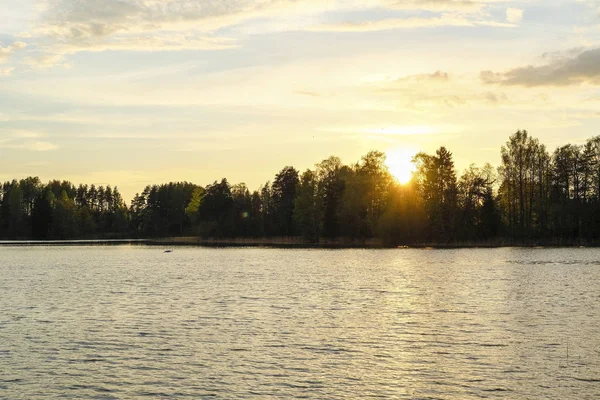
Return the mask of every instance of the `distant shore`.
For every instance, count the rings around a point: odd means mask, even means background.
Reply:
[[[62,240],[0,240],[0,246],[99,246],[122,245],[173,246],[226,247],[259,247],[282,248],[312,248],[335,249],[389,249],[400,248],[433,249],[486,248],[519,247],[533,248],[540,247],[600,247],[600,242],[596,241],[555,239],[533,240],[515,240],[499,238],[490,240],[453,242],[447,243],[415,243],[403,245],[388,245],[377,239],[359,240],[346,239],[330,240],[322,240],[318,243],[310,243],[301,238],[293,237],[251,238],[210,238],[206,239],[195,237],[169,237],[167,238],[141,239],[84,239]]]
[[[310,243],[300,238],[290,237],[264,238],[214,238],[204,239],[196,237],[171,237],[167,238],[139,239],[89,239],[57,240],[0,240],[0,246],[87,246],[94,245],[98,246],[107,245],[137,245],[160,246],[194,246],[217,247],[263,247],[286,248],[385,248],[391,246],[385,246],[375,239],[363,241],[344,240],[326,241],[322,241],[319,243]]]

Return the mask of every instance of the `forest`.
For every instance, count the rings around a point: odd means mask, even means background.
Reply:
[[[225,178],[204,186],[183,182],[149,185],[127,205],[116,187],[87,185],[55,180],[45,184],[33,177],[3,183],[0,192],[0,238],[6,240],[35,239],[85,239],[154,238],[192,236],[202,238],[262,238],[295,237],[306,243],[339,240],[363,241],[374,238],[387,245],[474,243],[498,240],[509,243],[597,243],[600,238],[600,136],[591,138],[582,145],[567,144],[551,152],[527,131],[516,131],[501,149],[501,165],[495,169],[489,164],[480,167],[472,165],[459,175],[455,169],[452,152],[442,146],[433,154],[420,153],[414,156],[415,171],[409,184],[398,184],[387,170],[384,153],[372,150],[353,165],[345,165],[333,155],[303,173],[288,165],[276,174],[273,179],[252,192],[245,184],[230,184]]]

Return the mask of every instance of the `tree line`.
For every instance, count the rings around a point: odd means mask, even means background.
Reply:
[[[413,158],[415,171],[409,183],[401,184],[394,180],[386,166],[384,153],[372,150],[354,164],[346,165],[333,155],[303,173],[288,165],[277,173],[272,181],[251,192],[244,183],[231,185],[225,178],[205,186],[182,181],[148,186],[126,205],[116,186],[75,185],[69,182],[53,180],[44,185],[37,176],[5,182],[0,190],[0,239],[65,239],[144,238],[192,236],[207,238],[236,238],[297,237],[311,243],[340,239],[358,241],[376,238],[388,245],[435,243],[475,242],[503,238],[517,242],[541,240],[566,241],[580,240],[595,241],[600,238],[600,136],[592,138],[582,145],[567,144],[549,153],[544,145],[524,131],[517,131],[501,149],[501,165],[496,169],[489,164],[479,167],[472,165],[457,177],[452,153],[442,146],[433,154],[419,153]]]

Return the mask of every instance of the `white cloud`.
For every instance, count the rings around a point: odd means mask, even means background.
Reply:
[[[509,23],[513,23],[514,24],[518,23],[522,20],[524,12],[522,9],[512,8],[508,8],[506,11],[506,18]]]
[[[59,148],[56,144],[50,142],[39,140],[32,140],[32,136],[25,136],[15,135],[14,137],[10,138],[11,137],[0,140],[0,148],[15,149],[25,150],[38,152],[42,152],[53,151]]]
[[[49,142],[39,141],[26,141],[19,147],[21,148],[32,151],[41,152],[52,151],[58,149],[58,146],[54,144]]]
[[[432,74],[419,74],[406,76],[398,78],[387,78],[376,81],[366,82],[362,88],[363,97],[378,98],[382,104],[394,104],[398,110],[420,113],[437,112],[435,113],[448,112],[462,108],[469,109],[495,107],[506,104],[509,100],[506,94],[499,91],[481,90],[478,84],[467,76],[451,76],[444,72],[438,71]]]
[[[64,53],[74,53],[80,51],[87,51],[100,52],[108,50],[143,51],[160,51],[193,50],[215,50],[231,48],[238,46],[233,39],[223,38],[199,37],[195,35],[181,34],[143,36],[117,36],[108,40],[96,41],[98,42],[91,41],[83,43],[69,44],[59,47]]]
[[[446,26],[485,26],[508,27],[512,24],[486,20],[476,16],[484,6],[503,0],[344,0],[230,0],[224,1],[206,0],[122,0],[85,1],[78,0],[38,0],[38,9],[42,11],[38,22],[31,31],[22,33],[22,37],[32,37],[46,55],[30,58],[27,63],[41,67],[64,63],[62,56],[83,51],[123,50],[128,51],[164,51],[188,49],[197,50],[216,50],[234,47],[238,44],[234,39],[219,37],[217,30],[247,21],[269,24],[275,19],[290,17],[298,18],[309,17],[310,23],[292,24],[288,26],[277,26],[277,30],[354,31],[366,31]],[[431,17],[387,19],[350,23],[315,25],[316,15],[321,12],[365,9],[378,8],[434,11]],[[258,32],[262,29],[252,28]]]
[[[405,77],[398,80],[404,80],[422,82],[432,82],[445,83],[450,80],[450,76],[447,72],[443,72],[439,70],[435,71],[437,72],[432,73],[418,74]]]
[[[422,18],[418,17],[410,18],[393,18],[369,21],[351,22],[346,22],[317,25],[309,28],[309,30],[318,31],[347,32],[364,32],[397,29],[423,28],[428,27],[453,26],[473,26],[473,23],[469,21],[465,18],[460,16],[443,15],[443,16],[432,18]]]
[[[101,52],[110,50],[119,51],[167,51],[190,50],[217,50],[237,47],[237,43],[233,40],[225,38],[197,37],[193,35],[179,34],[171,34],[163,35],[145,36],[138,36],[120,35],[112,37],[107,37],[100,40],[88,40],[84,42],[74,43],[64,43],[56,45],[47,52],[36,55],[38,56],[28,57],[24,60],[26,64],[36,68],[47,68],[59,65],[66,67],[71,67],[70,63],[66,62],[65,56],[83,51],[90,52]]]
[[[52,67],[64,63],[64,54],[59,54],[45,53],[34,57],[27,57],[24,59],[24,63],[35,68],[40,68],[42,69]]]
[[[347,32],[365,32],[398,29],[430,28],[451,26],[460,27],[490,26],[493,27],[516,27],[516,25],[507,23],[480,19],[478,15],[468,16],[460,14],[443,14],[436,17],[422,18],[424,17],[398,18],[392,18],[377,20],[373,20],[354,22],[345,22],[312,26],[307,30],[318,31]]]
[[[9,76],[11,75],[15,68],[13,67],[0,67],[0,77],[4,77]]]
[[[488,4],[498,2],[498,0],[381,0],[377,2],[386,7],[398,9],[413,9],[439,11],[478,11]]]
[[[44,136],[43,134],[34,131],[20,130],[21,131],[17,131],[13,132],[12,136],[17,138],[28,139],[39,138]]]
[[[5,132],[0,131],[0,148],[15,149],[19,149],[40,152],[52,151],[58,149],[58,146],[53,143],[43,140],[46,135],[40,132],[25,130],[13,130],[15,131]]]
[[[1,46],[0,44],[0,63],[6,62],[15,52],[24,48],[27,46],[24,42],[17,41],[6,47]]]

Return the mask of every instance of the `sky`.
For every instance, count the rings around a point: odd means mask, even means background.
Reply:
[[[550,149],[566,143],[579,144],[600,132],[600,0],[252,0],[1,0],[0,5],[0,180],[37,176],[43,180],[67,179],[75,183],[118,186],[127,201],[148,184],[187,180],[203,186],[225,177],[232,183],[244,182],[255,190],[288,164],[303,170],[334,154],[350,165],[371,149],[387,152],[391,166],[403,168],[414,153],[446,146],[453,153],[458,173],[472,163],[499,165],[501,147],[515,130],[526,129]]]

